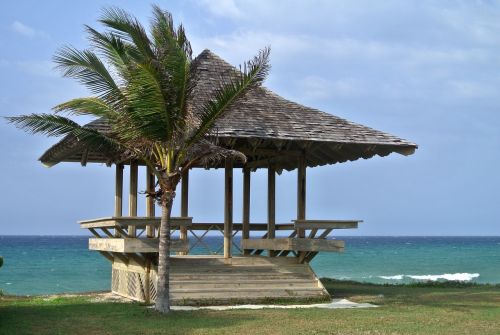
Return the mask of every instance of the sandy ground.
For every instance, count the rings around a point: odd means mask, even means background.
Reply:
[[[285,309],[308,308],[340,309],[365,308],[372,308],[378,306],[367,303],[357,303],[344,299],[334,299],[329,303],[311,304],[279,305],[258,305],[254,304],[219,306],[203,306],[199,307],[191,306],[172,306],[172,310],[181,311],[210,310],[217,310],[219,311],[241,309]],[[66,297],[89,297],[91,302],[133,302],[133,300],[117,295],[111,292],[97,292],[93,293],[71,294],[61,294],[42,296],[43,299],[49,301],[57,298]]]

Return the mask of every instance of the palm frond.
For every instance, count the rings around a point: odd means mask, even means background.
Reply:
[[[93,93],[103,98],[113,101],[118,101],[123,98],[120,90],[106,67],[101,61],[97,55],[89,50],[85,50],[81,51],[69,46],[59,49],[55,56],[54,60],[57,65],[56,68],[62,69],[64,77],[71,77],[77,79],[86,86]]]
[[[160,68],[158,72],[164,74],[160,76],[162,82],[162,86],[166,88],[165,93],[165,100],[169,102],[168,117],[173,128],[183,128],[187,110],[186,105],[186,100],[192,90],[192,85],[190,81],[190,65],[192,58],[192,52],[190,44],[186,36],[182,25],[175,29],[172,16],[169,12],[164,11],[157,6],[153,6],[153,19],[151,23],[151,32],[154,40],[157,57]]]
[[[143,62],[148,61],[154,58],[154,54],[151,48],[151,42],[144,28],[138,20],[122,9],[116,7],[104,8],[99,22],[112,29],[118,36],[131,43],[136,47],[140,54],[134,55],[137,60],[142,56]]]
[[[186,153],[181,164],[185,170],[186,170],[194,166],[202,166],[207,168],[214,167],[220,164],[220,162],[226,159],[230,159],[244,163],[246,162],[246,156],[242,152],[235,150],[227,149],[212,143],[206,140],[200,140],[200,141],[191,146]]]
[[[70,119],[62,116],[51,114],[31,114],[29,115],[25,115],[6,118],[9,123],[13,124],[18,128],[26,131],[32,134],[42,134],[51,137],[58,137],[68,135],[72,136],[78,141],[91,147],[99,149],[104,148],[110,150],[119,148],[120,144],[112,138],[94,129],[84,126],[82,126]]]
[[[223,83],[216,91],[213,99],[208,101],[202,108],[200,115],[200,121],[197,127],[186,142],[186,147],[193,145],[209,132],[215,122],[229,107],[237,98],[243,94],[250,88],[261,84],[264,80],[269,72],[270,66],[268,61],[270,50],[269,48],[265,48],[256,56],[250,61],[246,62],[243,71],[242,70],[238,79],[231,79]]]
[[[153,66],[149,64],[140,64],[134,68],[126,89],[126,94],[129,106],[126,112],[131,121],[131,125],[134,129],[129,129],[129,134],[133,136],[139,135],[154,141],[168,141],[171,135],[170,131],[169,122],[166,111],[166,106],[161,85],[157,80],[155,75]]]
[[[131,50],[136,47],[125,42],[120,38],[114,34],[109,32],[104,32],[102,33],[87,25],[84,25],[88,34],[88,37],[93,47],[100,51],[114,67],[118,75],[119,75],[124,79],[126,79],[128,70],[132,60],[130,55],[137,54]]]
[[[65,112],[71,115],[89,115],[97,117],[105,117],[108,119],[112,119],[116,117],[118,113],[105,101],[99,98],[93,97],[86,97],[84,98],[79,98],[73,99],[53,107],[54,112],[58,113],[61,112]]]

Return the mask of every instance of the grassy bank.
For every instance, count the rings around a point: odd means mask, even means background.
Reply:
[[[300,309],[296,310],[254,310],[173,312],[166,318],[138,304],[109,302],[93,302],[91,297],[26,298],[5,296],[0,298],[0,334],[453,334],[498,334],[500,327],[500,286],[443,284],[402,286],[378,285],[324,280],[325,286],[337,297],[344,297],[357,302],[368,302],[378,304],[380,308],[349,310]]]

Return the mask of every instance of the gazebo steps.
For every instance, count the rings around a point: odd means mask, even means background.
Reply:
[[[179,281],[175,280],[171,281],[172,293],[182,292],[186,290],[198,290],[202,291],[208,289],[233,289],[237,288],[242,290],[255,288],[259,289],[263,287],[281,289],[288,288],[310,288],[316,283],[311,279],[303,279],[301,280],[285,278],[276,278],[273,280],[250,280],[247,278],[239,277],[236,282],[233,280],[229,281],[218,279],[219,280],[201,281],[202,280]]]
[[[243,302],[251,302],[275,300],[322,300],[330,297],[308,264],[299,264],[295,257],[268,257],[264,256],[236,257],[229,259],[218,257],[181,256],[171,258],[170,289],[171,299],[174,304],[214,304],[234,301]],[[155,298],[156,287],[152,287],[148,290],[140,285],[147,281],[136,279],[143,275],[126,275],[127,278],[136,278],[134,283],[126,285],[114,282],[113,292],[140,300],[144,300],[140,295],[148,291],[152,292],[151,301]],[[137,271],[137,266],[121,264],[115,260],[114,270],[122,271],[127,268],[131,271]],[[151,275],[151,283],[155,283],[156,273],[153,268]],[[132,292],[129,287],[135,288]],[[114,271],[114,276],[119,274]]]
[[[183,259],[179,258],[175,259],[171,275],[171,299],[177,303],[189,302],[200,303],[204,300],[208,301],[246,300],[250,301],[272,299],[300,299],[325,297],[326,292],[308,264],[299,264],[295,258],[273,258],[261,256],[262,257],[238,257],[231,260],[217,259],[198,260]]]
[[[269,300],[288,300],[321,299],[325,297],[321,289],[311,289],[274,289],[236,290],[228,290],[220,291],[208,290],[204,292],[196,292],[172,293],[171,300],[174,305],[182,305],[191,304],[195,305],[200,304],[206,304],[206,302],[213,304],[223,303],[227,301],[241,301],[243,300],[247,303],[252,303],[256,301]]]

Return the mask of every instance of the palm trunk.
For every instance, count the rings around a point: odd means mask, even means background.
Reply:
[[[159,249],[159,260],[157,274],[157,295],[155,303],[155,309],[160,312],[165,314],[170,311],[170,279],[170,219],[173,199],[170,199],[162,201],[162,213],[160,226]]]

